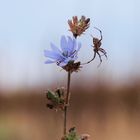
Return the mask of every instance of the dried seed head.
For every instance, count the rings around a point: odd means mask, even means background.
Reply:
[[[73,72],[78,72],[80,70],[81,66],[79,65],[82,63],[78,62],[73,63],[75,62],[73,61],[69,61],[69,63],[65,66],[62,68],[65,70],[72,73]]]
[[[89,27],[90,22],[90,18],[86,18],[85,16],[81,16],[81,17],[78,21],[78,17],[77,16],[73,16],[72,20],[68,20],[68,22],[70,29],[68,29],[72,32],[74,37],[77,38],[77,36],[79,36],[85,32]]]

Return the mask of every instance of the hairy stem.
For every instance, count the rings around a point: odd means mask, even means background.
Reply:
[[[67,115],[68,107],[70,96],[70,84],[71,76],[71,72],[69,71],[68,73],[67,86],[66,101],[66,105],[64,109],[64,137],[66,135],[67,129]]]

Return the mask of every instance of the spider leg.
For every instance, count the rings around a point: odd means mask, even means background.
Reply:
[[[98,48],[101,50],[105,53],[107,52],[102,48]]]
[[[94,50],[94,55],[92,60],[94,60],[96,56],[97,51],[96,53]]]
[[[101,56],[99,52],[97,52],[98,55],[100,59],[100,62],[98,66],[96,67],[99,67],[101,65],[102,61]]]
[[[86,62],[89,63],[93,61],[95,59],[96,55],[96,53],[98,52],[94,51],[94,56],[93,57],[90,61]]]
[[[80,64],[82,65],[89,64],[91,62],[95,59],[96,55],[96,53],[98,52],[94,51],[94,55],[92,59],[85,63]]]
[[[99,52],[100,50],[107,59],[107,54],[105,50],[101,48],[99,48]]]
[[[97,51],[94,50],[94,46],[92,44],[91,46],[93,47],[94,55],[90,62],[94,60],[96,56]]]
[[[100,37],[101,37],[99,41],[99,42],[103,39],[102,32],[101,30],[96,27],[93,27],[100,32]]]

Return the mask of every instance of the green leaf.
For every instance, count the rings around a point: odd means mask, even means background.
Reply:
[[[47,98],[53,102],[58,103],[59,103],[59,98],[54,92],[50,91],[48,91],[47,94]]]
[[[76,131],[75,127],[74,127],[70,129],[69,132],[66,137],[66,140],[80,140],[79,135],[78,137]]]

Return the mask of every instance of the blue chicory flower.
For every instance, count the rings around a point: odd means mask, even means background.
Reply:
[[[44,53],[45,57],[49,58],[51,58],[46,61],[45,60],[45,64],[55,63],[59,66],[63,67],[67,65],[70,61],[74,61],[73,62],[78,58],[77,55],[77,54],[81,47],[81,43],[77,43],[76,39],[75,38],[71,38],[69,35],[67,38],[64,36],[61,37],[60,45],[61,49],[60,49],[57,47],[52,43],[49,45],[51,45],[51,49],[53,50],[49,51],[51,50],[45,50]]]

